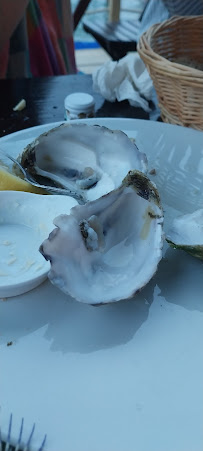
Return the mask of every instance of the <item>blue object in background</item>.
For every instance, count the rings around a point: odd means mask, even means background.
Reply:
[[[89,42],[85,41],[87,42],[81,41],[75,41],[74,44],[75,50],[84,49],[100,48],[101,47],[98,42],[94,41],[96,42]]]

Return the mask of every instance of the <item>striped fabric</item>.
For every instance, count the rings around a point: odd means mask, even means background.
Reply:
[[[189,15],[199,15],[203,14],[203,0],[163,0],[163,1],[171,16],[176,15],[184,15],[182,16]]]
[[[139,32],[139,37],[152,25],[163,21],[169,18],[174,15],[198,15],[203,14],[203,0],[149,0],[146,7],[141,20]]]
[[[70,4],[69,0],[30,0],[25,16],[19,25],[8,43],[0,54],[0,79],[5,77],[12,78],[20,77],[60,75],[67,74],[76,73],[76,70],[72,29],[72,18]]]

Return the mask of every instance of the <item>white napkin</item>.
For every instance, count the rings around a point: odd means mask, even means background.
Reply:
[[[93,89],[97,92],[101,93],[104,98],[112,102],[116,100],[121,101],[127,99],[132,106],[137,106],[141,107],[148,112],[150,111],[149,105],[147,100],[150,100],[152,95],[153,85],[152,81],[144,63],[137,52],[132,52],[118,61],[111,61],[104,64],[92,74],[93,82]]]

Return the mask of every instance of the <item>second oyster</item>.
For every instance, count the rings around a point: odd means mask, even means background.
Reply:
[[[42,244],[39,251],[51,262],[51,269],[49,273],[49,279],[63,291],[82,302],[92,304],[102,304],[117,301],[131,297],[148,283],[156,271],[159,262],[162,256],[162,248],[163,238],[162,234],[163,214],[158,193],[155,187],[144,174],[136,171],[130,171],[119,188],[92,202],[72,208],[69,215],[62,215],[53,220],[56,227]]]

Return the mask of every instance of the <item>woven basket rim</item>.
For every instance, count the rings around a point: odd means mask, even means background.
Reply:
[[[154,51],[151,46],[151,40],[159,31],[169,27],[170,25],[178,22],[195,21],[197,20],[203,23],[203,15],[199,15],[197,16],[174,16],[162,22],[153,25],[146,31],[142,34],[138,42],[137,47],[138,52],[145,62],[147,62],[155,68],[159,67],[161,69],[162,73],[169,74],[175,78],[179,78],[180,77],[185,80],[189,80],[194,82],[194,78],[197,83],[202,83],[203,79],[203,71],[199,69],[194,68],[178,63],[173,62],[155,52]]]
[[[154,61],[144,53],[144,55],[143,59],[146,65],[148,64],[156,70],[163,74],[164,74],[173,78],[180,79],[183,81],[190,83],[188,84],[196,85],[200,87],[203,87],[203,71],[198,70],[196,71],[200,72],[200,76],[194,76],[193,72],[191,73],[183,73],[179,68],[180,65],[181,67],[181,64],[177,64],[178,68],[174,67],[167,66],[167,68],[165,64],[163,67],[163,62]],[[139,52],[142,57],[142,53],[140,50]],[[167,58],[166,61],[168,61]]]

